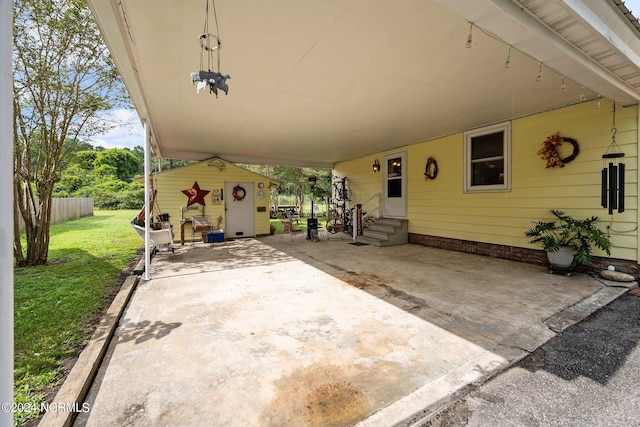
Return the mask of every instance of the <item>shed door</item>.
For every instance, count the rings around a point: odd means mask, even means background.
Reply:
[[[406,187],[406,152],[400,152],[391,154],[385,155],[383,168],[384,176],[384,190],[383,209],[385,217],[406,219],[407,212]]]
[[[250,182],[234,182],[225,182],[224,187],[225,217],[225,238],[251,237],[255,236],[254,195],[254,183]],[[238,187],[235,198],[233,194],[236,187]],[[243,189],[244,191],[244,197],[242,197]]]

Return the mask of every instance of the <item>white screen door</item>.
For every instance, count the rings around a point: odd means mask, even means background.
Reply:
[[[407,213],[406,192],[406,152],[400,152],[385,155],[383,168],[384,176],[383,205],[384,217],[397,218],[406,218]]]

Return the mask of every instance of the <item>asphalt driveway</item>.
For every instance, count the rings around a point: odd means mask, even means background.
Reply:
[[[480,427],[489,425],[495,427],[556,426],[589,426],[593,427],[640,426],[640,344],[640,294],[636,289],[622,296],[579,323],[570,327],[519,362],[433,417],[420,427]]]
[[[580,273],[571,277],[548,274],[543,267],[413,245],[387,247],[355,246],[344,240],[312,242],[299,238],[290,243],[272,236],[219,243],[187,245],[170,254],[158,254],[151,263],[152,280],[139,284],[123,316],[87,400],[92,410],[79,416],[75,425],[102,426],[120,425],[329,426],[373,426],[412,425],[438,409],[470,385],[479,383],[517,362],[564,329],[628,290]]]

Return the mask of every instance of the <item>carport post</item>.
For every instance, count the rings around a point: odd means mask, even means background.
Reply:
[[[144,182],[145,212],[145,240],[145,266],[143,276],[143,280],[150,280],[150,275],[149,271],[150,267],[150,253],[149,249],[150,237],[150,226],[151,218],[148,217],[152,207],[150,204],[150,196],[151,192],[150,187],[150,173],[151,169],[150,154],[150,128],[147,120],[143,121],[144,127],[144,174],[145,178]]]
[[[13,350],[14,346],[13,323],[14,317],[13,286],[14,270],[13,259],[13,204],[13,91],[12,56],[12,46],[13,24],[12,1],[8,0],[0,0],[0,157],[4,163],[0,168],[0,233],[0,306],[0,425],[9,426],[13,424],[13,414],[10,409],[13,401]]]

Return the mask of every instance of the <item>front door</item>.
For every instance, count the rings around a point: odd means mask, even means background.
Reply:
[[[384,178],[383,205],[384,217],[397,218],[405,219],[407,214],[406,191],[406,152],[400,152],[385,155],[384,160]]]
[[[225,229],[224,227],[225,238],[230,238],[251,237],[255,236],[254,197],[254,183],[250,182],[237,182],[225,182],[224,187],[225,219]]]

